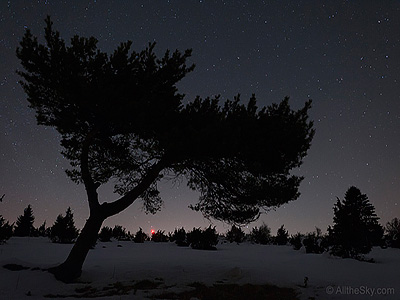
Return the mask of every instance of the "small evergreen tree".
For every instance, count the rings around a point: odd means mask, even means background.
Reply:
[[[232,242],[241,243],[245,240],[245,234],[242,228],[233,225],[229,231],[227,232],[226,237],[227,240],[232,243]]]
[[[299,250],[303,245],[302,240],[303,242],[304,236],[304,235],[299,232],[297,232],[294,236],[293,234],[289,240],[289,243],[292,245],[294,250]]]
[[[0,244],[2,244],[12,236],[13,225],[10,225],[8,221],[6,222],[4,218],[0,215]]]
[[[50,239],[55,243],[62,243],[64,244],[73,243],[78,236],[79,232],[74,224],[72,209],[69,206],[67,210],[65,216],[58,215],[55,222],[50,230]]]
[[[98,239],[102,242],[110,242],[113,235],[113,229],[111,227],[105,226],[101,229],[101,230],[99,234]]]
[[[319,254],[324,252],[325,250],[324,235],[323,237],[322,232],[320,228],[316,227],[316,231],[306,234],[306,235],[303,240],[302,243],[305,247],[306,253],[314,253]]]
[[[169,236],[165,235],[165,231],[157,230],[157,232],[154,232],[151,237],[151,241],[158,242],[168,242],[168,237]]]
[[[396,218],[395,218],[386,224],[386,229],[385,227],[386,233],[386,240],[389,247],[398,248],[400,248],[400,219]]]
[[[112,231],[112,236],[119,241],[127,241],[131,240],[131,238],[130,233],[127,232],[125,228],[120,225],[115,225]]]
[[[175,229],[173,234],[171,235],[170,240],[170,241],[174,242],[179,246],[188,246],[187,235],[185,230],[183,227],[179,229]]]
[[[148,240],[149,240],[149,236],[145,233],[143,232],[142,228],[139,228],[139,229],[136,233],[133,239],[134,242],[137,243],[143,243]]]
[[[35,229],[33,225],[35,217],[34,218],[33,211],[30,204],[24,209],[24,214],[19,216],[16,222],[14,233],[15,236],[23,237],[26,236],[34,236],[35,234]]]
[[[250,234],[251,241],[258,244],[262,244],[265,245],[270,243],[271,241],[271,230],[268,226],[268,225],[264,223],[259,227],[261,228],[255,227],[253,228]]]
[[[210,250],[216,250],[216,246],[218,242],[218,235],[216,232],[215,227],[212,228],[211,225],[206,229],[204,231],[199,228],[193,228],[192,232],[187,233],[187,240],[190,245],[193,249]]]
[[[374,206],[370,203],[366,194],[362,194],[358,188],[352,186],[347,190],[343,202],[338,199],[334,209],[333,227],[328,228],[329,238],[331,245],[330,253],[334,255],[343,257],[362,258],[362,254],[365,254],[371,251],[373,245],[379,243],[383,235],[383,230],[378,221],[379,219],[376,214]]]
[[[40,227],[36,230],[38,236],[42,237],[46,237],[48,233],[48,231],[46,227],[46,221],[44,221]]]
[[[286,245],[288,242],[289,238],[289,234],[287,230],[286,231],[283,224],[280,228],[278,228],[276,237],[274,239],[274,244],[279,245]]]

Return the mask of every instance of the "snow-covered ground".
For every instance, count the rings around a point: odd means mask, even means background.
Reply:
[[[400,299],[400,249],[386,249],[374,248],[368,257],[375,259],[376,263],[370,263],[332,257],[327,254],[306,254],[301,251],[295,251],[289,246],[267,246],[245,243],[240,245],[227,243],[217,245],[218,251],[193,250],[187,247],[179,247],[172,243],[152,243],[136,244],[132,242],[124,242],[98,243],[95,249],[90,251],[86,261],[80,283],[66,284],[56,281],[52,275],[36,268],[47,268],[62,262],[67,256],[72,245],[53,244],[47,238],[19,238],[13,237],[5,244],[0,246],[0,299],[41,299],[46,295],[75,295],[91,288],[99,290],[118,282],[123,286],[144,280],[158,281],[160,285],[148,292],[141,290],[136,291],[134,299],[143,299],[149,293],[159,293],[166,290],[177,291],[187,289],[187,283],[202,282],[206,284],[220,283],[255,284],[272,284],[282,287],[291,287],[300,293],[299,299]],[[7,264],[16,264],[31,268],[26,270],[14,271],[3,268]],[[134,290],[130,290],[130,295],[122,296],[108,296],[100,299],[132,299]],[[309,277],[307,287],[303,286],[305,277]]]

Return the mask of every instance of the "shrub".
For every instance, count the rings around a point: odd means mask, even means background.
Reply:
[[[64,244],[73,243],[78,236],[79,232],[75,226],[73,218],[73,214],[70,208],[68,208],[65,217],[60,214],[53,225],[50,230],[50,239],[55,243],[62,243]]]
[[[255,227],[253,228],[250,234],[250,238],[252,242],[259,244],[269,244],[271,241],[271,231],[267,224],[263,224],[259,227],[261,228]]]
[[[125,230],[127,229],[119,225],[115,225],[113,229],[112,230],[112,237],[119,241],[127,241],[131,240],[131,238],[130,233]]]
[[[241,227],[236,227],[234,224],[228,232],[227,231],[226,238],[227,240],[232,243],[232,242],[241,243],[245,240],[245,234]]]
[[[149,240],[149,238],[147,234],[143,232],[142,228],[139,228],[139,229],[136,233],[133,239],[134,242],[137,243],[145,243],[143,242]]]
[[[183,227],[179,229],[175,229],[173,233],[171,235],[170,240],[171,242],[175,242],[178,246],[188,246],[187,235],[185,230]]]
[[[284,229],[284,225],[283,225],[277,230],[277,234],[275,238],[274,239],[274,244],[279,245],[285,245],[288,243],[289,235],[288,231]]]
[[[113,229],[111,227],[105,226],[101,229],[101,230],[98,236],[98,239],[102,242],[110,242],[112,237],[113,237]]]
[[[193,230],[187,234],[187,240],[190,245],[193,249],[210,250],[216,250],[216,246],[218,242],[218,235],[216,232],[215,227],[213,228],[212,229],[211,224],[207,229],[203,230],[199,228],[193,228]]]
[[[306,234],[302,242],[305,248],[307,254],[308,253],[314,253],[318,254],[322,253],[326,250],[324,246],[324,237],[322,234],[321,230],[318,228],[316,228],[316,231],[311,233]]]
[[[5,220],[1,215],[0,217],[0,244],[2,244],[12,236],[13,230],[13,225],[10,225],[8,221],[6,223]]]
[[[165,235],[165,231],[157,230],[157,232],[154,232],[151,237],[151,240],[155,242],[168,242],[168,240],[169,240],[167,235]]]
[[[396,218],[395,218],[386,224],[386,229],[385,227],[386,233],[386,237],[385,235],[386,243],[387,243],[389,247],[398,248],[400,248],[400,219]]]
[[[294,250],[298,250],[303,246],[302,241],[304,237],[305,236],[298,232],[294,235],[293,234],[289,240],[289,243],[292,245]]]

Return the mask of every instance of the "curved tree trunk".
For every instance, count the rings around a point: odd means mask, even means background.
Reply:
[[[101,216],[91,215],[87,220],[84,226],[69,255],[65,261],[58,266],[49,269],[48,271],[53,274],[59,280],[68,283],[72,282],[81,275],[82,269],[83,264],[89,251],[95,244],[97,240],[98,233],[105,218]]]

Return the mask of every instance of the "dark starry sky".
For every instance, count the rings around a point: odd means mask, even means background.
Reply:
[[[67,42],[73,34],[98,37],[100,49],[110,52],[122,41],[132,40],[134,50],[141,50],[151,41],[157,41],[156,53],[162,54],[167,49],[193,49],[192,62],[196,63],[196,69],[179,84],[180,91],[186,94],[186,102],[198,95],[203,96],[221,94],[224,100],[240,93],[245,101],[255,92],[260,105],[278,102],[286,95],[290,96],[292,106],[299,109],[308,98],[314,99],[311,117],[315,121],[316,134],[311,148],[301,168],[295,172],[306,176],[300,188],[301,195],[299,199],[263,216],[250,227],[265,222],[275,231],[283,223],[290,233],[312,231],[316,225],[324,230],[332,223],[333,207],[337,197],[342,198],[349,186],[354,185],[367,194],[383,224],[400,215],[400,2],[368,0],[352,1],[152,1],[30,1],[4,1],[0,2],[0,194],[7,194],[0,206],[0,214],[13,223],[28,204],[32,204],[38,227],[45,219],[50,226],[57,215],[71,206],[74,212],[77,226],[81,227],[88,214],[84,188],[69,181],[64,172],[69,164],[60,155],[59,136],[53,128],[37,127],[33,111],[27,107],[26,97],[19,85],[15,69],[22,69],[14,53],[26,26],[42,39],[45,16],[51,15],[56,27]],[[176,227],[208,226],[209,222],[198,213],[193,212],[186,207],[197,200],[198,194],[187,189],[184,182],[176,184],[166,182],[161,184],[162,195],[165,202],[163,211],[154,216],[144,214],[138,202],[121,214],[106,221],[106,225],[120,224],[135,232],[140,226],[148,232],[150,228],[170,230]],[[113,201],[114,197],[110,185],[99,189],[101,201]],[[219,231],[226,231],[229,226],[214,222]]]

